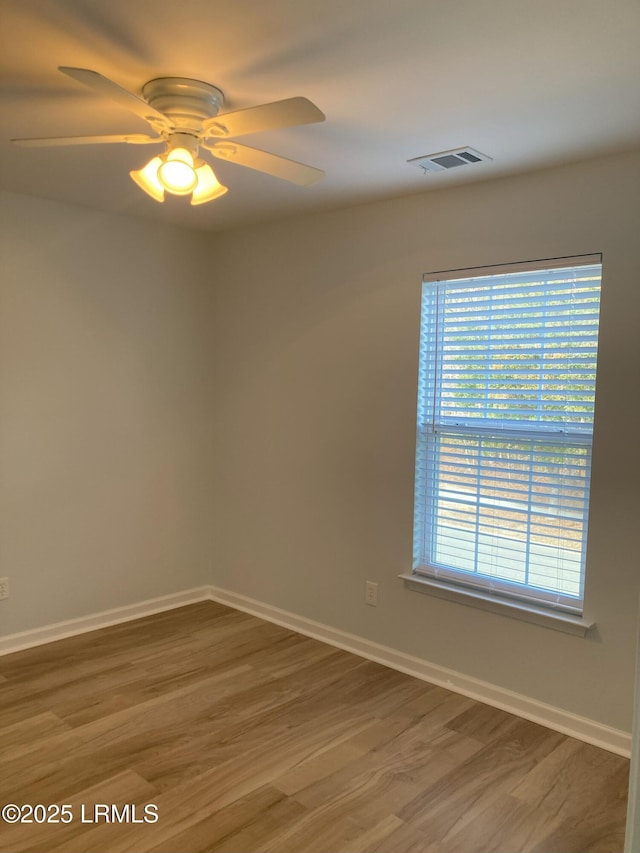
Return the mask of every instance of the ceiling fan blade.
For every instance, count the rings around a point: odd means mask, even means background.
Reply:
[[[219,137],[235,137],[263,131],[271,130],[324,121],[326,117],[314,104],[304,97],[294,97],[238,111],[228,113],[209,119],[203,123],[204,136]]]
[[[325,175],[324,171],[289,159],[237,143],[217,142],[206,142],[202,145],[216,157],[225,160],[274,176],[299,185],[306,186],[314,184]]]
[[[97,92],[110,98],[124,108],[136,114],[155,127],[169,128],[170,124],[165,116],[142,99],[97,72],[91,70],[61,66],[58,70],[75,80],[87,86]]]
[[[128,135],[78,136],[66,137],[34,138],[17,138],[11,139],[12,143],[25,147],[52,147],[77,145],[113,143],[146,144],[165,142],[162,136],[149,136],[142,134],[130,134]]]

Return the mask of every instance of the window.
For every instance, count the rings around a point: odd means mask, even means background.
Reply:
[[[425,276],[423,285],[419,377],[414,538],[414,574],[443,582],[580,616],[583,603],[601,271],[601,256],[570,259]]]

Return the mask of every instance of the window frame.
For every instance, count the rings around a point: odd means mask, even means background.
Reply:
[[[584,558],[580,581],[580,597],[574,608],[566,602],[554,601],[554,593],[540,595],[538,601],[531,593],[521,594],[522,584],[512,584],[502,579],[493,580],[477,572],[467,572],[463,569],[439,565],[434,567],[416,559],[420,550],[414,541],[414,562],[412,572],[399,575],[409,589],[432,594],[493,610],[577,634],[584,634],[594,623],[584,616],[584,583],[586,568]],[[602,277],[602,253],[585,254],[487,266],[438,271],[423,276],[423,285],[440,281],[453,282],[477,277],[483,279],[513,273],[528,273],[565,268],[599,265]],[[509,437],[511,430],[497,425],[487,428],[486,424],[457,424],[461,432],[476,436],[480,435]],[[591,429],[585,432],[578,429],[563,440],[568,445],[588,445],[590,455],[593,444]],[[416,464],[416,496],[419,478],[417,458],[425,427],[421,420],[420,404],[418,410]],[[523,439],[541,440],[554,433],[539,429],[517,431]],[[419,530],[429,524],[428,513],[423,512],[424,518],[418,520],[419,504],[417,498],[414,507],[414,540]],[[438,392],[435,380],[427,376],[419,379],[424,387],[419,387],[419,400],[429,387],[434,400]],[[589,514],[587,501],[582,551],[586,555],[586,520]],[[423,355],[421,342],[420,360],[421,368]],[[446,425],[439,425],[442,430],[448,429]],[[425,297],[421,295],[421,309]],[[527,584],[530,591],[535,586]]]

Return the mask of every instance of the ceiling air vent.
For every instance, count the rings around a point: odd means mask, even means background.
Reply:
[[[411,159],[406,162],[417,167],[424,172],[438,172],[455,168],[460,166],[471,165],[486,161],[491,161],[492,158],[470,147],[464,147]]]

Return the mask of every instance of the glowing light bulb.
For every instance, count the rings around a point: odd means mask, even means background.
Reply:
[[[171,150],[157,170],[157,178],[164,188],[171,193],[177,195],[187,195],[197,186],[198,178],[193,167],[193,155],[185,149],[179,147]]]

